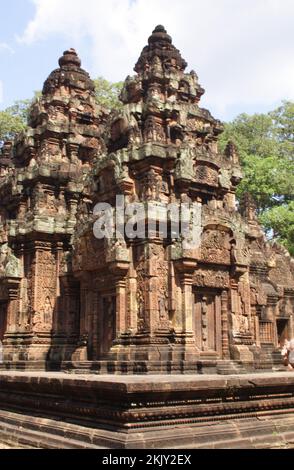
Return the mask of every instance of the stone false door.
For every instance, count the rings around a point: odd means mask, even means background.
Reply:
[[[210,290],[202,290],[196,289],[194,292],[193,319],[193,329],[195,336],[196,345],[199,351],[201,356],[209,358],[212,357],[222,357],[222,332],[221,309],[221,292]]]
[[[107,295],[101,296],[100,303],[100,314],[98,320],[98,333],[97,337],[98,343],[98,354],[100,359],[106,356],[109,352],[111,348],[116,337],[116,295]]]

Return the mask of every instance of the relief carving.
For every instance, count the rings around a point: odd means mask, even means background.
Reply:
[[[225,288],[229,288],[230,282],[230,277],[228,272],[224,271],[213,270],[205,269],[200,269],[202,270],[197,269],[193,275],[193,285],[200,287],[206,287]]]
[[[0,275],[1,320],[0,328],[4,341],[4,356],[12,360],[76,359],[91,369],[91,361],[110,361],[116,372],[132,370],[140,359],[147,372],[160,363],[163,371],[185,370],[188,364],[199,364],[208,357],[217,365],[223,359],[245,361],[263,366],[263,342],[270,344],[268,357],[275,358],[272,353],[285,334],[293,336],[294,263],[286,249],[267,241],[258,222],[255,204],[247,194],[240,203],[240,212],[236,204],[236,189],[242,177],[236,146],[230,142],[222,153],[218,145],[218,137],[223,129],[223,125],[198,103],[204,91],[195,72],[186,73],[186,63],[163,26],[156,26],[135,66],[136,76],[126,78],[118,111],[111,113],[97,104],[94,84],[73,48],[63,53],[57,68],[48,76],[40,96],[29,111],[28,129],[13,142],[4,143],[0,151]],[[97,240],[93,232],[93,209],[97,203],[108,203],[115,209],[117,194],[124,194],[125,203],[158,201],[157,207],[170,203],[191,204],[200,210],[188,221],[193,231],[177,236],[167,226],[168,236],[163,239],[155,234],[145,234],[146,238]]]
[[[230,251],[229,234],[225,231],[206,229],[203,234],[201,246],[201,260],[204,262],[208,262],[222,264],[230,264],[231,260]]]

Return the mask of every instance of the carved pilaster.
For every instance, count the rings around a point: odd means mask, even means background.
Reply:
[[[52,249],[52,244],[44,242],[35,242],[35,268],[33,272],[34,298],[33,310],[34,314],[33,319],[33,330],[36,332],[42,332],[50,334],[53,328],[54,316],[56,312],[56,303],[57,299],[56,295],[57,289],[57,278],[56,274],[57,270],[56,255]]]
[[[6,322],[7,328],[7,333],[12,333],[16,332],[18,321],[17,317],[19,312],[19,291],[21,279],[19,278],[9,278],[5,280],[6,291],[8,295],[7,312],[7,318]]]
[[[193,336],[193,320],[192,316],[193,312],[192,308],[193,304],[192,283],[192,275],[188,273],[181,273],[180,278],[182,294],[182,331],[188,336]]]
[[[204,295],[202,298],[201,309],[201,314],[202,320],[201,318],[202,336],[202,347],[204,352],[208,350],[208,318],[207,314],[208,309],[207,304],[207,299]]]
[[[182,300],[181,304],[182,308],[181,311],[177,310],[177,314],[181,314],[181,318],[178,318],[176,322],[183,332],[189,337],[193,337],[193,296],[192,291],[193,277],[193,273],[196,267],[197,263],[195,260],[189,259],[182,259],[175,262],[175,268],[179,273],[179,277],[181,289],[181,294]]]
[[[223,359],[229,359],[230,357],[229,347],[228,326],[228,294],[226,290],[224,290],[221,295],[221,313],[222,335],[222,351]]]
[[[137,279],[136,272],[133,266],[133,261],[132,261],[129,278],[128,283],[128,312],[127,327],[130,332],[134,334],[137,330],[138,324],[137,326],[138,320],[138,313],[137,290]]]
[[[125,333],[126,329],[126,281],[123,279],[116,279],[115,281],[116,295],[116,335],[118,339],[120,335]]]

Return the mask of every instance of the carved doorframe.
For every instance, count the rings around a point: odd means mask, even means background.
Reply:
[[[218,289],[203,288],[193,287],[193,329],[195,337],[196,345],[202,355],[209,354],[209,355],[214,354],[218,357],[221,358],[223,354],[222,341],[222,318],[221,297],[222,291]]]
[[[105,357],[110,350],[116,337],[116,296],[115,292],[111,293],[105,294],[100,294],[98,302],[99,306],[99,312],[97,324],[98,331],[97,338],[98,343],[97,346],[97,351],[99,358]]]
[[[3,342],[4,336],[6,332],[7,328],[7,321],[8,305],[7,301],[1,301],[0,304],[0,341]]]

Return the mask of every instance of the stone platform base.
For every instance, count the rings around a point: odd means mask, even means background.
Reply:
[[[82,448],[127,449],[202,448],[288,448],[294,446],[294,373],[277,372],[221,376],[217,375],[151,376],[109,376],[85,375],[47,372],[0,372],[0,441],[22,447],[49,448]]]
[[[19,361],[15,362],[9,361],[0,364],[0,370],[15,371],[41,371],[68,372],[72,373],[106,375],[106,374],[125,375],[158,375],[201,374],[219,374],[223,375],[253,373],[253,372],[268,371],[275,369],[285,370],[280,358],[278,362],[270,361],[248,362],[232,360],[204,359],[197,361],[103,361],[64,361],[59,363],[50,361]]]

